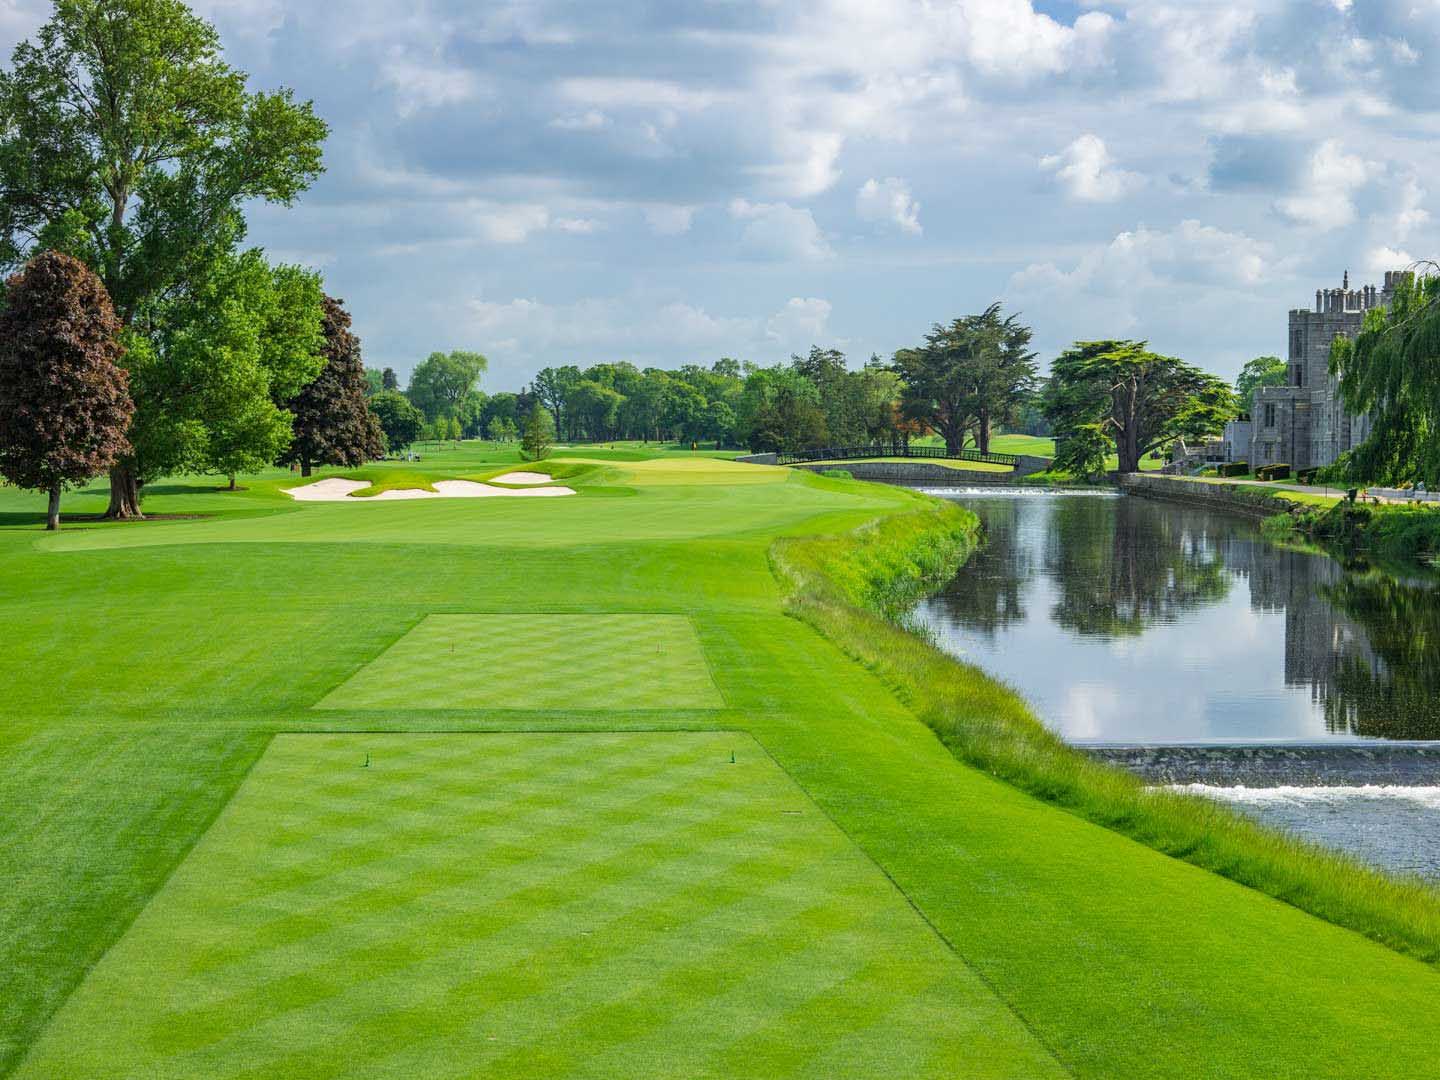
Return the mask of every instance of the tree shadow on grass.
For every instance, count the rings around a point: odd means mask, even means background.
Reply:
[[[62,514],[61,519],[61,531],[104,525],[117,528],[142,526],[148,523],[199,520],[203,520],[216,516],[211,514],[158,514],[147,514],[143,520],[125,522],[107,521],[102,514]],[[0,529],[19,529],[34,527],[43,531],[47,520],[46,513],[0,512]]]

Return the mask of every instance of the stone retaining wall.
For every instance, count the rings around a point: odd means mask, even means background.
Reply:
[[[796,469],[818,473],[839,470],[848,472],[857,480],[892,483],[1012,485],[1016,482],[1020,474],[1016,472],[991,472],[953,468],[921,461],[891,462],[854,461],[822,465],[802,464],[791,466]]]
[[[1289,508],[1285,502],[1276,498],[1273,491],[1254,485],[1224,484],[1149,474],[1126,474],[1119,478],[1120,488],[1127,493],[1139,496],[1211,507],[1262,519],[1286,512]]]

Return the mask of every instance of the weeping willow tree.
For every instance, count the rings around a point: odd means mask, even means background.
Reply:
[[[1399,284],[1388,307],[1369,311],[1362,330],[1353,341],[1339,336],[1332,345],[1330,365],[1338,379],[1341,397],[1349,412],[1371,416],[1372,430],[1366,442],[1341,458],[1336,467],[1337,478],[1358,482],[1408,483],[1423,482],[1430,488],[1440,487],[1440,266],[1429,264],[1432,271]]]

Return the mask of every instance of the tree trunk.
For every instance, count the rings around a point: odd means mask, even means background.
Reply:
[[[310,477],[312,474],[312,468],[311,463],[308,457],[304,457],[301,461],[301,477]]]
[[[237,491],[236,476],[232,475],[229,478],[229,485],[228,490],[232,492]]]
[[[989,415],[982,415],[977,422],[977,448],[981,453],[988,454],[990,446],[991,430]]]
[[[110,502],[104,519],[121,521],[134,520],[144,520],[140,509],[139,492],[140,486],[132,463],[122,462],[112,467],[110,471]]]
[[[47,531],[58,531],[60,526],[61,487],[57,485],[50,489],[49,494],[47,521]]]

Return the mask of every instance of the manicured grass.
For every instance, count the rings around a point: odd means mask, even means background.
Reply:
[[[986,462],[928,458],[900,457],[866,458],[865,461],[915,463],[934,465],[961,471],[1009,473],[1015,471],[1011,466],[994,464]],[[833,462],[806,462],[807,465],[828,465],[841,468],[850,463],[845,461],[835,461]],[[1011,451],[997,451],[995,453],[1011,453]]]
[[[21,1077],[419,1077],[846,1077],[1062,1076],[1060,1068],[889,883],[744,734],[648,734],[279,736],[222,815],[130,929],[81,985],[17,1074]]]
[[[789,542],[825,535],[827,579],[883,608],[905,598],[907,577],[940,572],[970,543],[974,519],[903,490],[674,454],[602,462],[567,499],[297,504],[278,490],[297,481],[283,471],[222,494],[214,480],[156,484],[146,511],[207,519],[98,524],[46,537],[40,497],[0,490],[0,616],[12,634],[0,652],[0,1076],[33,1047],[28,1076],[66,1076],[57,1054],[77,1054],[75,1076],[154,1076],[160,1059],[251,1050],[243,1076],[444,1075],[490,1050],[455,1035],[480,1030],[492,1003],[505,1017],[509,1057],[466,1074],[531,1076],[1046,1075],[1033,1044],[1011,1038],[1008,1012],[1073,1076],[1115,1078],[1429,1076],[1440,1070],[1432,1035],[1440,975],[1429,965],[1293,907],[1317,896],[1297,887],[1288,904],[1095,824],[1066,808],[1066,789],[1021,786],[1066,758],[1027,758],[1030,734],[1014,697],[978,673],[931,655],[906,684],[901,671],[922,646],[862,611],[847,625],[803,622],[787,613]],[[556,941],[570,944],[578,921],[544,923],[564,900],[546,891],[528,897],[537,919],[502,947],[472,938],[464,961],[506,979],[498,984],[527,997],[486,998],[489,982],[433,968],[429,951],[480,933],[493,886],[484,861],[500,849],[536,865],[572,865],[575,894],[607,899],[610,873],[643,877],[624,830],[678,826],[722,794],[707,786],[708,748],[670,803],[606,831],[609,790],[651,769],[618,749],[486,788],[491,773],[447,748],[431,756],[422,743],[439,733],[641,732],[664,762],[670,738],[656,730],[715,733],[720,749],[758,747],[877,869],[854,877],[817,869],[782,843],[794,878],[760,884],[721,873],[690,893],[719,889],[725,947],[693,949],[640,915],[623,926],[643,960],[629,978],[624,941],[582,942],[557,957]],[[600,709],[581,680],[520,710],[488,700],[442,708],[423,682],[382,709],[314,707],[433,616],[686,616],[717,691],[720,708]],[[673,853],[681,893],[706,866],[773,854],[754,842],[749,788]],[[1401,885],[1360,929],[1420,955],[1436,924],[1435,894]],[[942,971],[930,938],[884,930],[896,893],[868,890],[884,876],[994,998]],[[420,465],[435,478],[502,472],[511,451],[466,446]],[[971,767],[945,719],[1009,742],[1014,772]],[[517,804],[519,849],[486,847],[481,806]],[[287,757],[312,744],[282,734],[352,732],[334,737],[349,768],[339,781],[322,761]],[[783,963],[794,925],[825,941],[834,964]],[[369,800],[387,754],[417,756],[405,785]],[[1215,868],[1230,873],[1243,849],[1232,835],[1195,834]],[[751,911],[766,910],[770,977],[752,980]],[[418,933],[453,900],[477,914],[461,933]],[[262,903],[356,895],[344,916]],[[550,646],[553,673],[575,662],[563,634]],[[104,505],[99,485],[66,505],[93,513]],[[1335,893],[1372,880],[1330,866]],[[383,866],[424,885],[386,893]],[[505,637],[477,640],[476,669]],[[309,1039],[335,1056],[300,1058]],[[835,931],[836,917],[879,919]]]
[[[599,710],[723,708],[690,620],[680,615],[498,615],[431,615],[319,703],[323,709],[395,710],[422,705],[436,710],[589,708]]]

